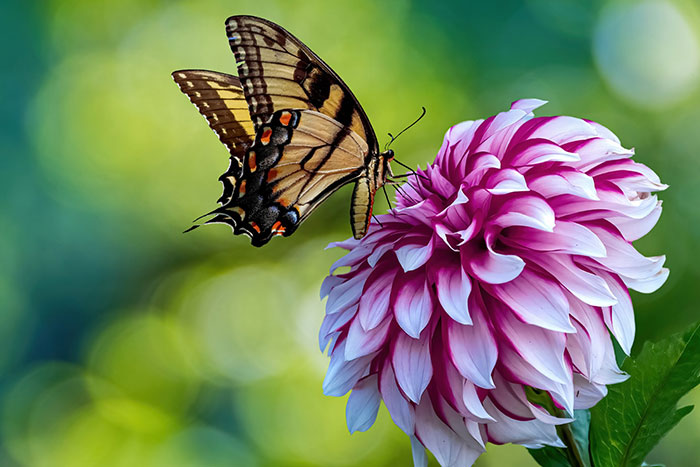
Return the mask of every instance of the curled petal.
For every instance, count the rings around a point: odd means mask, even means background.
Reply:
[[[492,224],[504,228],[514,226],[521,226],[530,227],[551,232],[554,228],[555,224],[555,213],[546,201],[540,198],[533,196],[521,196],[507,200],[499,210],[499,214],[492,220]]]

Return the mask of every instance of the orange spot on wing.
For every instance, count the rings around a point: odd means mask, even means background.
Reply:
[[[248,163],[249,169],[251,173],[255,172],[256,168],[257,168],[256,163],[256,155],[255,151],[250,150],[248,154]]]
[[[254,222],[250,222],[250,227],[258,233],[262,232],[261,231],[260,227]]]
[[[289,112],[283,112],[280,116],[280,118],[279,119],[281,124],[285,126],[288,126],[292,116],[293,115]]]
[[[274,169],[270,169],[267,176],[267,182],[270,183],[275,180],[277,176],[277,171]]]
[[[282,226],[282,222],[278,221],[273,225],[272,229],[272,233],[275,235],[283,235],[286,229],[286,227]]]
[[[272,131],[269,127],[264,129],[262,134],[260,138],[261,144],[265,145],[269,144],[271,138],[272,132]]]
[[[239,197],[244,195],[246,191],[246,180],[242,180],[239,187]]]
[[[287,206],[288,208],[291,203],[291,202],[289,199],[285,198],[279,198],[278,201],[279,204],[286,208]]]

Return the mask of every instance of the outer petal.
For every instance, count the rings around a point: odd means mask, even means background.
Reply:
[[[323,391],[325,395],[334,396],[342,396],[352,389],[358,381],[368,370],[371,359],[371,356],[362,357],[347,362],[344,357],[345,349],[345,342],[341,342],[336,348],[331,356],[331,361],[323,383]]]
[[[352,391],[348,399],[346,407],[346,419],[348,428],[351,433],[358,431],[366,431],[373,425],[377,415],[381,399],[378,389],[378,376],[374,374],[366,377],[359,381]]]
[[[446,425],[438,418],[433,409],[431,404],[423,403],[418,406],[416,412],[416,434],[421,443],[433,453],[441,466],[448,467],[471,466],[484,450],[468,433],[465,425],[463,437]]]
[[[381,372],[380,383],[380,390],[383,400],[392,419],[404,432],[410,436],[414,434],[415,420],[415,414],[414,407],[404,398],[399,389],[392,366],[391,364],[385,364]]]
[[[369,277],[362,295],[359,301],[358,316],[359,321],[363,328],[368,331],[372,329],[384,320],[389,311],[390,303],[390,298],[394,276],[389,269],[381,268],[376,268]]]

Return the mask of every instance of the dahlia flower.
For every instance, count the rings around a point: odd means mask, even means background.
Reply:
[[[411,438],[415,465],[426,465],[426,447],[443,466],[470,466],[484,450],[485,443],[517,443],[528,447],[563,446],[555,426],[569,421],[574,409],[590,408],[606,395],[606,386],[627,378],[616,365],[611,334],[628,354],[634,340],[635,324],[628,288],[646,293],[659,289],[668,275],[663,256],[643,257],[630,243],[648,233],[661,215],[661,203],[652,193],[666,188],[651,169],[632,160],[633,151],[622,147],[616,135],[598,123],[566,116],[534,117],[532,111],[546,102],[531,99],[514,102],[510,110],[483,120],[461,122],[448,130],[435,161],[409,179],[397,193],[395,209],[380,217],[363,239],[330,244],[350,251],[331,267],[320,294],[328,297],[320,338],[321,349],[329,348],[330,362],[323,386],[326,395],[341,396],[350,391],[346,413],[349,431],[365,431],[374,423],[381,400],[398,426]],[[548,411],[527,397],[528,387],[548,395],[557,410]],[[341,266],[346,272],[333,274]]]

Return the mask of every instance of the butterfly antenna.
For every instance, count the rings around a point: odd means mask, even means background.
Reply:
[[[409,166],[399,161],[399,160],[395,158],[391,160],[410,171],[409,172],[409,173],[405,175],[411,175],[419,178],[423,178],[424,180],[429,181],[429,178],[424,175],[418,173]]]
[[[375,221],[383,228],[383,225],[379,219],[373,214],[372,216]]]
[[[416,124],[424,117],[426,113],[426,108],[424,107],[420,107],[422,108],[422,112],[421,114],[416,120],[401,131],[395,136],[394,136],[390,133],[388,133],[388,135],[391,139],[390,140],[385,146],[384,150],[386,151],[395,140],[402,134]]]

